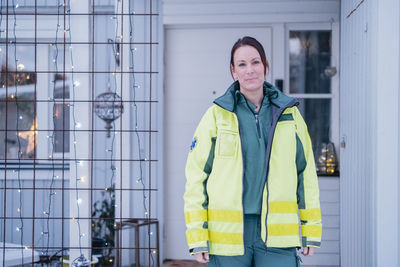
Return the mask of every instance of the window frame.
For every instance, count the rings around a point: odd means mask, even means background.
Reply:
[[[36,84],[33,84],[36,92],[35,102],[36,108],[37,127],[38,133],[36,136],[36,152],[35,159],[29,160],[24,159],[21,164],[25,166],[31,166],[41,164],[48,165],[48,158],[50,157],[52,144],[51,138],[46,137],[50,134],[44,132],[49,131],[53,128],[52,120],[52,109],[53,101],[48,101],[46,105],[41,105],[40,108],[36,105],[40,102],[36,100],[48,100],[53,97],[52,88],[53,88],[51,72],[54,68],[51,56],[51,51],[52,47],[48,45],[36,45],[37,54],[47,58],[47,60],[36,60],[36,70],[49,70],[49,72],[42,72],[36,76]],[[57,161],[64,158],[69,159],[69,153],[54,152],[53,155]],[[19,163],[17,161],[0,159],[0,166],[4,165],[7,160],[7,165]],[[17,43],[24,42],[34,42],[33,38],[18,38]],[[36,40],[39,42],[45,42],[49,40],[46,38],[41,38]],[[70,81],[66,80],[65,85],[69,86]],[[44,90],[40,90],[40,87],[48,87]],[[62,103],[62,100],[57,100],[56,103]],[[2,38],[3,42],[4,45],[5,39]],[[69,102],[69,99],[65,100]]]
[[[339,64],[339,23],[331,21],[332,23],[327,22],[325,23],[290,23],[285,25],[285,78],[286,82],[283,87],[283,92],[289,96],[301,99],[331,99],[331,104],[330,117],[331,121],[329,138],[334,144],[338,162],[340,157],[339,152],[339,117],[340,119],[339,112],[339,75],[340,71]],[[331,42],[331,65],[335,67],[337,71],[336,75],[331,78],[331,93],[328,94],[324,93],[318,94],[312,93],[296,94],[290,93],[289,88],[290,78],[289,49],[290,31],[327,31],[331,31],[332,44]]]

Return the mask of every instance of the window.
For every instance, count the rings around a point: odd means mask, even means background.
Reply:
[[[37,78],[34,72],[34,62],[30,57],[33,53],[34,46],[19,45],[14,49],[6,50],[4,45],[0,45],[0,52],[1,75],[0,82],[0,140],[4,140],[5,148],[0,150],[0,161],[6,158],[11,161],[18,160],[18,151],[21,159],[32,159],[36,156],[35,153],[37,129],[37,118],[35,114],[36,105],[34,99]],[[20,61],[14,54],[20,55]],[[5,56],[8,52],[8,57]]]
[[[56,71],[62,69],[63,61],[63,53],[59,53],[56,68],[53,54],[57,52],[54,46],[42,45],[36,45],[37,58],[45,59],[34,61],[35,48],[33,44],[21,44],[16,47],[9,45],[7,49],[3,43],[0,48],[1,75],[0,80],[0,139],[6,144],[5,149],[0,149],[0,160],[15,161],[19,160],[18,151],[20,151],[20,159],[24,160],[23,163],[29,163],[29,159],[46,159],[51,155],[57,158],[69,152],[69,144],[70,108],[68,104],[69,97],[68,76]],[[35,40],[29,40],[25,43],[33,42]],[[48,74],[44,70],[50,70]]]
[[[311,27],[308,25],[304,25],[289,26],[287,32],[288,47],[287,52],[287,79],[289,82],[286,86],[285,91],[287,94],[297,98],[300,102],[299,109],[307,124],[310,136],[312,140],[314,154],[318,165],[319,157],[326,147],[327,143],[333,142],[337,152],[338,150],[338,138],[339,132],[338,111],[339,107],[338,102],[338,85],[337,64],[338,53],[337,49],[338,39],[337,33],[333,25],[322,25],[318,27]]]

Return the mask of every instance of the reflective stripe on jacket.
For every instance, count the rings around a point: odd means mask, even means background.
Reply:
[[[216,100],[203,116],[195,132],[186,165],[186,190],[184,196],[185,221],[187,226],[186,236],[191,254],[198,252],[207,252],[218,255],[244,255],[243,234],[243,207],[242,203],[243,181],[243,161],[238,121],[234,109],[234,91],[237,86],[237,82],[230,87],[225,95]],[[322,228],[318,184],[311,142],[306,125],[297,108],[297,101],[284,95],[271,85],[265,82],[264,86],[271,92],[271,109],[272,121],[267,149],[267,170],[266,181],[263,192],[261,218],[261,237],[268,247],[320,246]],[[301,226],[300,228],[298,214],[300,215]]]

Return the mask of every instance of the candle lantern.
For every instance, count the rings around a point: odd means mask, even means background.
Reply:
[[[335,173],[337,166],[337,161],[334,144],[330,142],[331,143],[322,143],[318,151],[317,164],[317,170],[319,174],[332,175]]]

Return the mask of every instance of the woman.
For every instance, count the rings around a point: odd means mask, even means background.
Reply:
[[[263,266],[274,267],[299,266],[296,247],[303,247],[303,256],[313,256],[315,246],[319,248],[322,232],[318,184],[311,144],[306,125],[297,108],[299,101],[285,95],[264,80],[270,68],[263,47],[255,38],[245,37],[236,42],[231,51],[230,70],[235,81],[221,97],[217,98],[202,118],[195,132],[186,165],[185,218],[187,229],[186,235],[191,255],[199,262],[205,263],[209,266]],[[300,215],[301,225],[301,239],[299,233],[299,225],[298,210]]]

